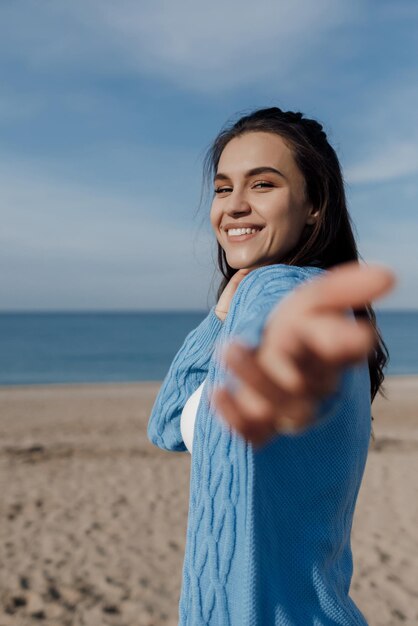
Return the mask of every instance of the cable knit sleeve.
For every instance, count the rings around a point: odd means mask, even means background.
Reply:
[[[239,339],[249,345],[254,347],[260,343],[263,330],[269,316],[277,306],[279,306],[284,297],[288,295],[299,285],[324,273],[324,270],[317,268],[303,268],[288,266],[277,269],[279,265],[273,265],[261,269],[255,272],[252,284],[248,280],[247,287],[247,292],[244,296],[233,328],[231,332],[235,339]]]
[[[270,271],[266,269],[263,276],[261,272],[257,275],[254,285],[250,285],[234,327],[231,331],[229,339],[239,341],[250,347],[256,347],[261,343],[263,332],[269,317],[271,316],[283,300],[287,296],[298,286],[303,282],[311,280],[325,272],[318,268],[306,268],[288,267],[283,271]],[[341,391],[349,375],[348,368],[343,375],[336,391],[329,395],[318,405],[316,413],[316,421],[323,421],[329,418],[336,409],[341,398]],[[233,391],[240,387],[232,372],[226,371],[226,384]],[[346,313],[352,316],[352,311]]]
[[[188,451],[182,439],[180,427],[180,420],[182,411],[187,400],[203,381],[207,374],[210,359],[214,349],[216,340],[223,323],[216,315],[215,304],[199,325],[188,334],[176,355],[161,386],[153,406],[149,420],[147,430],[148,439],[155,445],[162,449],[172,451]]]

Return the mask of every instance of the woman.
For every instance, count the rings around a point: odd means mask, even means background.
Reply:
[[[371,433],[371,403],[382,382],[387,350],[378,332],[370,302],[388,291],[394,282],[392,273],[381,267],[361,267],[349,219],[339,162],[320,124],[299,114],[274,108],[257,110],[221,131],[208,152],[204,169],[215,185],[210,218],[217,240],[219,267],[224,277],[218,292],[218,301],[198,327],[189,333],[173,361],[154,404],[148,426],[148,439],[165,450],[192,451],[189,512],[180,607],[180,626],[240,626],[365,625],[365,618],[349,596],[352,567],[350,535],[354,509],[364,470]]]

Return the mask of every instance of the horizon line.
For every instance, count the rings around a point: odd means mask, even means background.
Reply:
[[[134,309],[129,308],[113,309],[109,308],[93,309],[53,309],[0,309],[0,315],[20,314],[118,314],[161,313],[208,313],[213,305],[208,308],[202,308],[196,309],[192,308],[184,309],[174,309],[170,308],[164,309]],[[376,312],[392,312],[400,313],[404,312],[411,313],[418,313],[418,307],[373,307]]]

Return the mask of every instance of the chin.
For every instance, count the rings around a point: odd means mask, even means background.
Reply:
[[[253,267],[253,263],[249,263],[244,261],[231,261],[227,259],[228,265],[232,268],[237,270],[247,268],[251,268]]]
[[[246,268],[253,269],[269,263],[264,262],[261,260],[231,260],[227,258],[228,265],[232,268],[237,270]]]

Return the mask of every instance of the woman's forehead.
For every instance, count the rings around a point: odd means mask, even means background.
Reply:
[[[292,153],[285,140],[279,135],[275,133],[261,132],[248,132],[233,138],[226,145],[221,154],[218,164],[217,172],[220,172],[229,176],[238,175],[243,175],[249,170],[259,167],[270,167],[280,170],[286,177],[295,175],[298,169]]]

